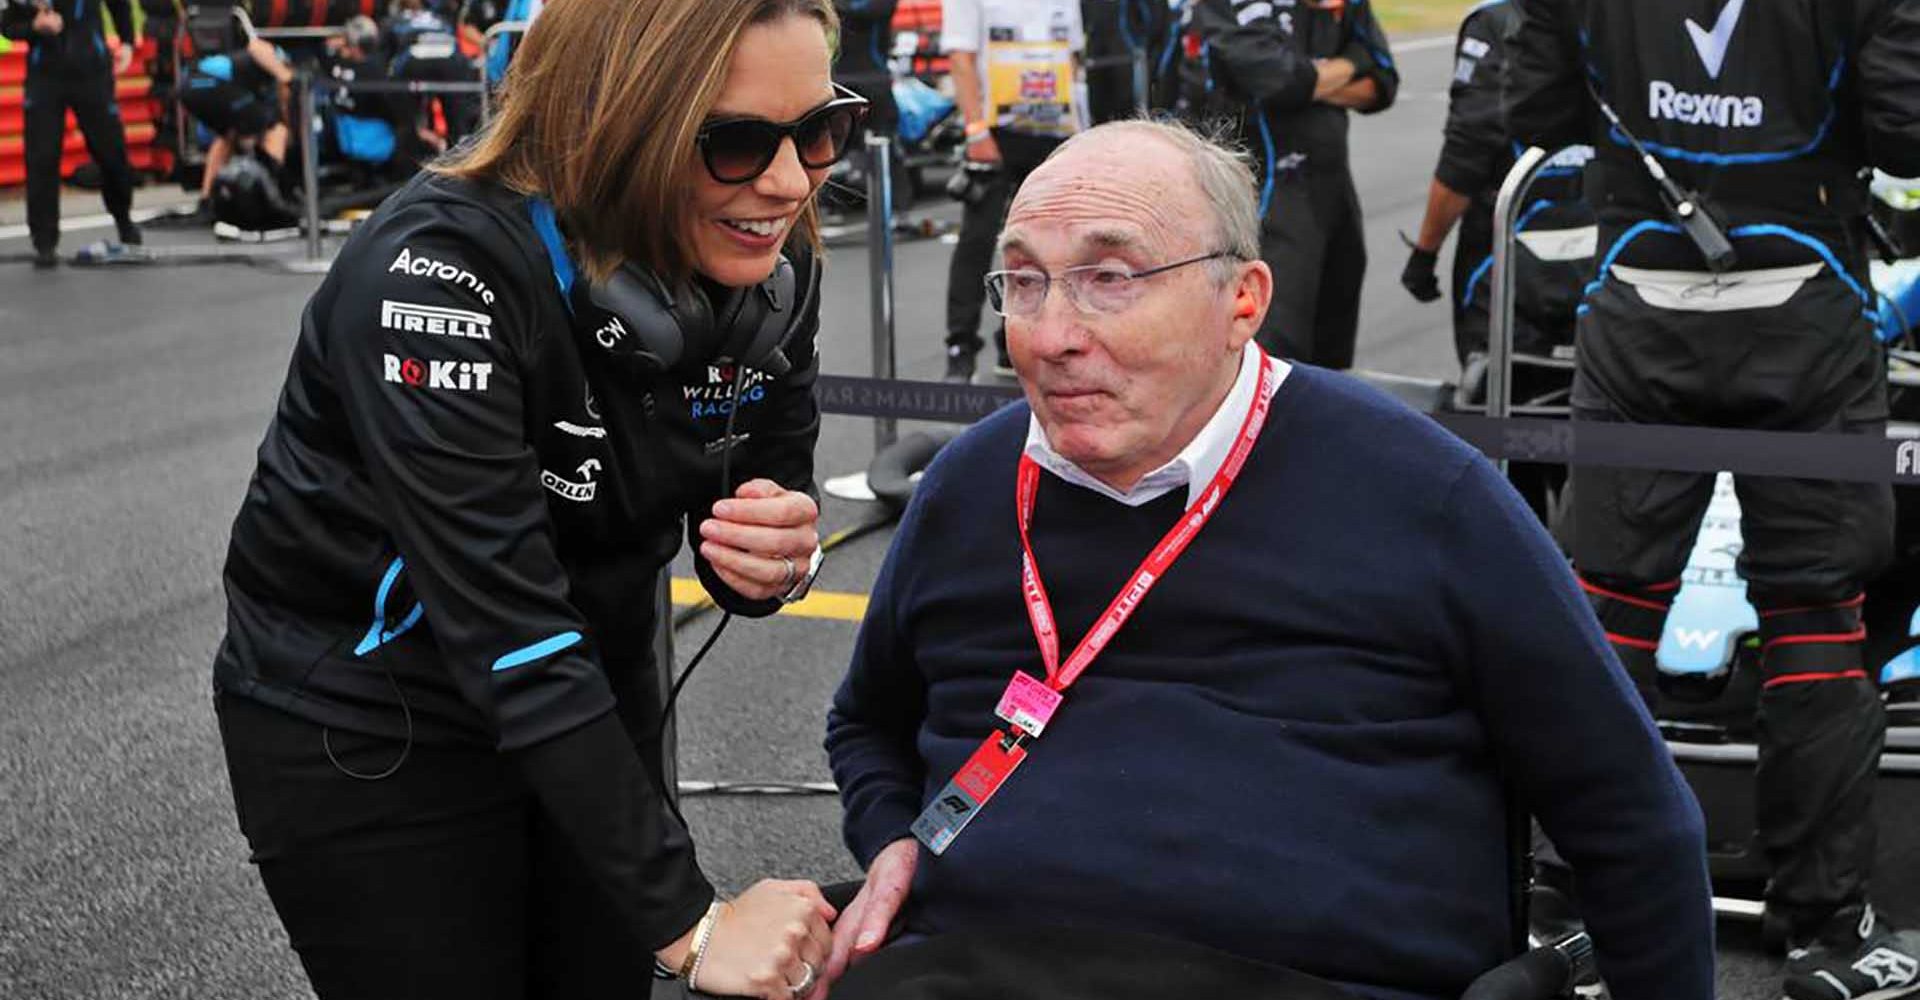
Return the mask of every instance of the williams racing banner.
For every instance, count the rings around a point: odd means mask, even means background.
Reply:
[[[1493,460],[1618,467],[1893,484],[1920,487],[1920,437],[1803,433],[1519,418],[1495,419],[1473,414],[1438,413],[1430,417]],[[889,380],[820,375],[815,390],[825,413],[971,424],[1023,396],[1017,387]]]

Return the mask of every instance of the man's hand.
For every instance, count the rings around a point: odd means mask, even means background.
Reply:
[[[768,480],[756,479],[741,485],[733,498],[717,501],[712,510],[713,516],[700,524],[700,552],[723,582],[744,597],[758,601],[783,596],[799,582],[818,543],[818,508],[813,498],[804,493],[790,491]]]
[[[1313,60],[1317,75],[1314,93],[1314,100],[1323,101],[1345,87],[1354,80],[1357,68],[1351,60],[1340,57]]]
[[[869,867],[863,887],[841,915],[833,930],[832,950],[825,969],[821,973],[819,986],[805,1000],[826,1000],[829,985],[842,976],[850,965],[877,950],[883,942],[909,891],[919,856],[919,843],[911,838],[904,838],[889,844],[876,855]]]
[[[39,34],[51,36],[59,34],[63,30],[64,22],[60,14],[48,7],[42,7],[36,13],[31,25],[33,31]]]
[[[1436,275],[1437,252],[1413,246],[1400,279],[1402,286],[1417,300],[1423,303],[1430,303],[1440,298],[1441,294]]]
[[[1380,103],[1381,93],[1378,82],[1372,76],[1357,76],[1346,85],[1319,99],[1322,103],[1339,108],[1365,112],[1374,108]]]
[[[982,163],[996,164],[1001,162],[1002,155],[991,132],[985,132],[980,138],[969,141],[965,148],[965,156],[967,160]]]

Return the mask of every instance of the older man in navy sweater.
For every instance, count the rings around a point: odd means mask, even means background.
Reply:
[[[1020,189],[1001,240],[1007,269],[988,278],[1027,400],[987,419],[948,448],[926,473],[886,558],[825,741],[845,805],[845,835],[868,880],[839,923],[829,981],[896,932],[919,937],[1005,927],[1153,936],[1310,973],[1362,998],[1449,998],[1506,956],[1511,937],[1505,804],[1512,794],[1535,815],[1576,870],[1601,971],[1619,997],[1709,1000],[1713,987],[1711,918],[1700,814],[1555,546],[1489,463],[1432,423],[1343,376],[1265,356],[1251,341],[1267,307],[1272,278],[1259,256],[1251,177],[1242,160],[1173,126],[1134,122],[1100,127],[1067,144]]]

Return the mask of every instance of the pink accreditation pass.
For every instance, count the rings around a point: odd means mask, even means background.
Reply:
[[[996,716],[1035,738],[1039,738],[1063,700],[1063,695],[1024,671],[1016,671],[996,707]]]

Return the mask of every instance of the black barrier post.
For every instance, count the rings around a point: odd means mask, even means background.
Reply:
[[[321,256],[321,239],[318,198],[318,152],[316,142],[316,104],[314,94],[315,83],[309,71],[302,70],[297,82],[300,88],[300,141],[302,164],[304,209],[307,237],[307,261],[318,261]]]
[[[1149,112],[1150,97],[1149,82],[1149,64],[1147,50],[1143,47],[1134,50],[1131,61],[1136,114],[1141,117],[1146,117]]]
[[[868,190],[867,211],[873,375],[877,379],[892,380],[896,374],[894,335],[892,197],[890,142],[886,136],[867,134],[864,144],[868,159]],[[875,454],[893,443],[897,437],[897,423],[890,417],[875,420]]]
[[[660,705],[665,706],[671,693],[678,667],[675,661],[673,626],[673,607],[671,595],[671,567],[661,569],[657,577],[654,597],[655,619],[653,650],[659,688]],[[672,716],[663,716],[661,728],[661,776],[664,792],[675,804],[679,801],[677,755],[677,726]]]

